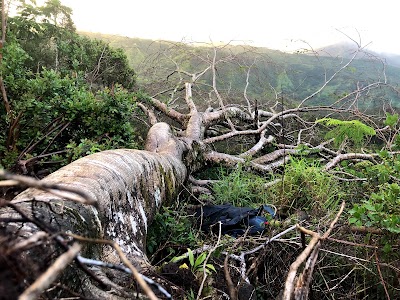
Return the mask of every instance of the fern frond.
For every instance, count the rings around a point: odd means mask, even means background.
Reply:
[[[326,134],[326,138],[330,139],[333,138],[336,146],[340,145],[343,141],[348,140],[353,142],[355,147],[361,147],[364,140],[367,136],[372,136],[376,135],[376,131],[371,127],[365,124],[358,120],[348,120],[348,121],[331,118],[322,118],[324,119],[317,120],[316,123],[322,123],[329,127],[335,127]]]

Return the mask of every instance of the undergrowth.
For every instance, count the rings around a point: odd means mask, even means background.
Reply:
[[[198,233],[196,229],[193,225],[194,219],[193,215],[188,215],[184,208],[178,210],[167,207],[163,207],[161,211],[157,213],[153,222],[149,229],[147,236],[147,251],[150,257],[151,261],[159,263],[161,259],[167,261],[177,254],[184,252],[189,248],[194,248],[197,246],[198,238]]]
[[[214,204],[230,203],[236,206],[257,207],[261,204],[274,204],[281,213],[275,225],[267,226],[265,236],[274,236],[289,224],[294,224],[292,216],[300,210],[306,211],[311,217],[302,222],[302,226],[317,232],[325,232],[337,211],[342,201],[346,200],[348,210],[344,212],[332,234],[337,241],[324,241],[318,263],[314,271],[311,289],[316,299],[386,299],[379,273],[384,277],[389,296],[395,299],[400,293],[396,277],[398,242],[400,188],[397,183],[387,183],[391,176],[383,172],[380,177],[374,172],[376,166],[369,163],[342,163],[341,167],[354,176],[368,176],[369,182],[342,182],[336,177],[323,170],[322,166],[314,159],[292,157],[280,174],[262,176],[253,174],[246,170],[246,166],[240,166],[232,170],[219,168],[212,176],[218,180],[212,187]],[[199,278],[196,277],[194,259],[183,258],[188,248],[197,249],[203,245],[215,245],[216,235],[199,233],[193,216],[184,207],[177,210],[165,208],[158,214],[148,234],[147,247],[153,263],[157,263],[164,277],[173,272],[176,276],[174,283],[185,288],[185,295],[188,300],[196,294]],[[283,287],[289,267],[302,251],[299,234],[294,231],[285,236],[294,243],[282,241],[271,244],[253,258],[257,260],[257,266],[249,275],[251,282],[257,282],[256,289],[257,299],[275,299]],[[225,284],[223,273],[222,251],[235,254],[254,248],[258,239],[248,236],[238,245],[233,237],[222,237],[219,249],[209,257],[207,264],[216,270],[209,271],[209,292],[221,290]],[[358,225],[375,227],[384,230],[382,235],[347,231],[340,229],[345,225]],[[390,159],[381,165],[391,174],[398,169],[397,159]],[[238,276],[234,262],[230,261],[232,279]],[[206,252],[200,252],[196,257],[204,258]],[[272,180],[277,183],[265,187]],[[173,264],[174,259],[179,259],[177,263]]]
[[[219,169],[218,176],[218,180],[212,187],[214,194],[216,204],[220,204],[229,203],[235,206],[255,207],[264,204],[269,203],[268,195],[264,187],[266,180],[261,177],[246,171],[241,164],[237,168],[230,172],[225,169]]]
[[[340,204],[346,193],[343,186],[334,177],[323,170],[315,160],[310,160],[302,158],[296,158],[292,157],[289,163],[287,163],[281,176],[281,181],[267,189],[267,197],[277,206],[284,210],[291,211],[298,209],[307,210],[317,210],[336,209]]]

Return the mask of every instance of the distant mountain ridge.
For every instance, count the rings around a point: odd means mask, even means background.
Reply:
[[[346,42],[341,42],[330,45],[316,49],[316,51],[319,55],[323,56],[336,57],[351,58],[357,49],[354,43]],[[372,56],[384,60],[388,64],[396,67],[400,67],[400,55],[391,53],[384,52],[380,53],[372,51],[367,48],[364,55],[361,55],[358,57],[359,59],[366,55]]]
[[[243,67],[224,64],[218,66],[220,88],[233,91],[229,96],[231,100],[237,103],[243,100],[243,92],[246,79],[246,66],[252,66],[252,70],[249,80],[250,84],[247,90],[248,96],[252,99],[264,99],[265,105],[270,105],[269,101],[276,99],[276,93],[285,97],[287,101],[295,105],[322,87],[326,79],[336,73],[353,55],[356,49],[353,45],[346,43],[341,43],[315,50],[318,55],[314,53],[288,53],[261,47],[255,47],[235,45],[227,45],[219,50],[220,55],[227,56],[234,54]],[[383,103],[391,101],[391,106],[400,108],[400,96],[398,90],[400,83],[400,56],[392,55],[382,56],[376,53],[366,51],[360,55],[319,93],[314,96],[308,103],[312,105],[327,105],[333,103],[345,95],[371,83],[385,81],[394,88],[384,88],[363,94],[364,99],[358,99],[361,108],[365,109],[382,108]],[[148,69],[155,57],[159,57],[159,53],[167,54],[184,65],[188,72],[197,72],[206,68],[206,62],[198,57],[213,57],[212,48],[196,46],[167,41],[157,41],[96,33],[81,32],[81,34],[89,37],[108,41],[111,46],[124,49],[130,62],[139,75],[139,80],[146,91],[151,93],[151,87],[159,80],[158,85],[166,84],[160,80],[160,74],[152,77],[154,69]],[[165,59],[159,63],[164,64],[163,69],[175,69],[172,60]],[[205,84],[212,84],[210,74],[205,74],[202,79]],[[387,62],[386,67],[382,63],[382,59]],[[169,74],[162,75],[165,79]]]

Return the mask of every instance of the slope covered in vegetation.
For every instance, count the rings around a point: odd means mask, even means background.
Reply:
[[[286,53],[272,49],[238,45],[226,45],[218,53],[222,56],[235,55],[235,59],[240,62],[233,72],[231,67],[219,66],[220,78],[220,84],[227,86],[232,90],[242,91],[246,83],[246,66],[252,66],[252,71],[248,80],[250,84],[247,89],[249,96],[257,99],[262,103],[264,98],[275,98],[277,93],[296,104],[319,89],[324,83],[326,79],[332,76],[345,64],[350,61],[356,50],[356,45],[349,46],[339,51],[328,46],[325,51],[308,49],[302,49],[295,53]],[[188,67],[193,66],[199,67],[207,65],[207,62],[195,57],[205,57],[207,53],[211,53],[210,45],[198,43],[181,44],[168,41],[156,41],[96,33],[80,32],[85,36],[106,41],[112,46],[124,49],[131,65],[138,71],[138,80],[149,81],[147,68],[150,64],[154,68],[152,60],[159,56],[168,53],[169,58],[162,61],[160,67],[165,63],[165,67],[171,66],[174,60],[181,62],[186,54]],[[340,76],[335,77],[329,85],[313,99],[312,103],[316,105],[328,105],[337,100],[350,91],[364,88],[370,84],[379,81],[396,87],[400,85],[400,68],[394,65],[388,65],[385,60],[374,53],[366,52],[357,55],[350,67],[342,70]],[[385,99],[391,99],[393,107],[400,107],[400,100],[397,92],[389,88],[382,91],[374,91],[360,100],[363,108],[372,110],[381,109]],[[233,101],[237,102],[242,99],[241,94]],[[187,53],[197,53],[192,55]]]

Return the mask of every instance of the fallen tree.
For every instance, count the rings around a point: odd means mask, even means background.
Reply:
[[[232,167],[242,164],[248,169],[261,174],[267,174],[282,166],[293,156],[300,154],[315,155],[326,164],[326,172],[331,170],[342,160],[374,159],[374,155],[358,154],[345,156],[342,148],[338,151],[331,150],[325,140],[313,146],[312,142],[318,140],[312,133],[305,138],[305,132],[314,130],[316,124],[303,118],[301,114],[315,112],[322,114],[344,114],[368,120],[368,116],[361,113],[350,99],[387,83],[379,82],[345,96],[330,106],[304,106],[310,98],[303,99],[298,107],[264,110],[249,101],[245,90],[244,97],[248,104],[244,106],[227,105],[223,96],[219,91],[217,81],[217,65],[232,58],[223,57],[218,60],[217,52],[214,48],[214,55],[208,61],[207,67],[192,74],[177,67],[171,74],[179,74],[178,82],[139,105],[148,117],[151,127],[147,135],[145,150],[118,149],[101,152],[80,159],[53,173],[9,202],[3,202],[0,215],[2,226],[2,239],[11,240],[4,251],[14,259],[20,259],[25,263],[29,260],[31,275],[19,288],[27,288],[37,274],[47,269],[62,252],[70,253],[69,261],[75,260],[76,265],[68,269],[63,276],[65,285],[46,293],[50,296],[63,292],[88,298],[111,299],[131,298],[135,292],[131,287],[130,276],[120,276],[124,264],[134,275],[137,269],[144,273],[151,268],[145,253],[145,240],[148,227],[160,207],[174,200],[183,187],[195,172],[208,166],[221,164]],[[218,108],[208,107],[200,112],[192,96],[194,85],[201,85],[201,78],[210,71],[212,77],[209,93],[218,104]],[[188,110],[185,114],[157,99],[162,93],[184,91],[184,100]],[[239,137],[243,139],[242,147],[233,147],[229,153],[216,151],[217,142],[234,140]],[[28,185],[32,183],[5,173],[2,177]],[[171,122],[160,122],[153,110],[163,113]],[[206,187],[198,187],[199,181],[193,180],[192,188],[204,192],[209,192]],[[73,243],[77,241],[85,245],[79,255]],[[330,83],[333,77],[327,79],[317,94]],[[290,298],[291,288],[286,288],[285,297]],[[275,149],[271,152],[264,150],[273,144]],[[50,285],[42,285],[43,292]],[[111,245],[103,240],[115,241]],[[148,296],[153,297],[152,292],[147,290]],[[142,288],[146,291],[146,286],[143,282]],[[127,266],[126,258],[132,266]],[[378,133],[385,137],[384,131]],[[300,145],[307,146],[306,151]]]

